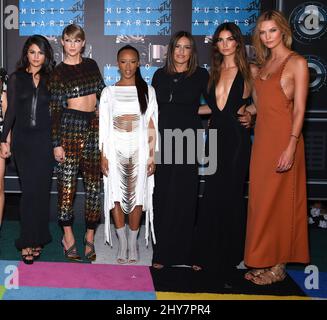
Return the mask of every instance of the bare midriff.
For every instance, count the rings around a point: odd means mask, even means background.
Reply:
[[[85,96],[78,97],[76,98],[72,98],[67,100],[68,105],[67,108],[85,112],[90,112],[95,111],[96,101],[96,93]]]

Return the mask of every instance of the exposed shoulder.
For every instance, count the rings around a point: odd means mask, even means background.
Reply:
[[[291,56],[285,67],[285,71],[290,74],[296,79],[303,78],[301,77],[307,75],[309,71],[308,66],[307,60],[302,56],[298,54],[295,54]]]
[[[259,72],[259,67],[255,64],[251,63],[250,66],[251,76],[252,74],[253,79],[254,79],[258,76]]]
[[[302,56],[298,54],[293,54],[289,61],[290,66],[294,67],[295,68],[307,68],[308,66],[307,60]]]

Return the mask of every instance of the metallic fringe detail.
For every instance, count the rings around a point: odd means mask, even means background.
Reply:
[[[120,173],[120,186],[122,193],[122,201],[120,204],[122,209],[125,214],[129,214],[134,209],[136,202],[136,196],[135,192],[137,180],[138,166],[137,162],[138,158],[138,152],[135,152],[133,156],[127,159],[118,152],[117,155],[118,165]]]
[[[117,134],[116,137],[117,138],[116,142],[117,148],[116,152],[118,172],[119,172],[120,188],[122,192],[121,207],[124,213],[127,214],[131,213],[135,207],[136,203],[136,187],[138,175],[139,156],[138,149],[138,131],[140,116],[138,115],[122,115],[113,118],[114,128]]]

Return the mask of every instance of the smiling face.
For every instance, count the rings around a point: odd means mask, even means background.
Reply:
[[[39,49],[41,48],[35,44],[32,44],[28,49],[27,53],[27,57],[30,67],[36,68],[37,69],[41,68],[45,61],[45,53]]]
[[[76,56],[81,54],[82,50],[85,45],[85,39],[83,42],[83,40],[79,38],[75,38],[71,36],[69,36],[65,34],[61,42],[64,49],[65,54],[71,57],[76,57]]]
[[[223,56],[227,56],[235,54],[237,47],[237,43],[231,32],[227,30],[222,30],[219,34],[217,40],[216,45],[219,51]]]
[[[259,33],[260,39],[266,48],[267,47],[268,49],[272,49],[276,47],[280,44],[283,43],[283,35],[281,30],[278,26],[276,22],[273,20],[265,20],[267,21],[262,21],[259,28]]]
[[[174,49],[173,56],[173,61],[175,66],[183,67],[187,68],[192,52],[192,48],[191,41],[186,37],[181,37],[177,42]]]
[[[135,80],[135,74],[139,65],[139,61],[137,53],[133,50],[131,49],[127,49],[120,52],[118,58],[118,65],[121,75],[121,79],[130,80]]]

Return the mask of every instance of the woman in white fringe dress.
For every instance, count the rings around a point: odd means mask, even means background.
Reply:
[[[154,185],[154,179],[153,174],[155,170],[154,153],[158,150],[157,135],[158,108],[154,88],[146,83],[143,79],[140,72],[139,53],[134,47],[128,45],[123,47],[118,51],[117,60],[121,78],[115,85],[106,87],[102,92],[99,109],[99,144],[101,151],[101,166],[103,174],[104,190],[105,239],[112,247],[112,241],[110,229],[110,212],[111,210],[119,242],[117,262],[121,264],[128,263],[136,263],[138,259],[137,240],[142,212],[145,211],[146,215],[145,228],[146,226],[145,239],[148,246],[149,230],[151,228],[152,238],[155,244],[155,237],[153,227],[153,212],[152,197]],[[128,229],[125,225],[125,214],[129,214]]]

